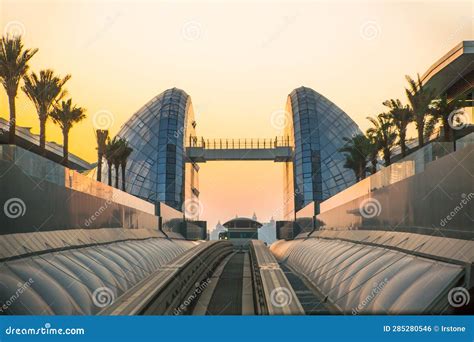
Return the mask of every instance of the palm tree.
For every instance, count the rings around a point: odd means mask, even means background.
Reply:
[[[44,154],[45,151],[46,133],[46,123],[54,104],[62,99],[67,93],[63,88],[64,84],[70,79],[70,75],[66,75],[63,79],[54,75],[53,69],[41,70],[38,76],[34,73],[23,77],[24,83],[22,89],[28,97],[34,104],[36,108],[40,123],[40,147]]]
[[[16,112],[15,99],[17,95],[18,87],[21,80],[26,74],[29,68],[28,63],[31,58],[35,55],[38,49],[29,49],[23,50],[23,45],[21,36],[7,36],[2,37],[0,45],[0,80],[4,87],[8,96],[10,113],[9,130],[9,144],[15,144],[16,124]]]
[[[371,174],[375,174],[377,171],[378,158],[379,150],[379,143],[375,134],[371,131],[370,132],[366,132],[366,136],[369,142],[369,160],[371,165],[370,172]]]
[[[419,75],[418,73],[416,81],[407,75],[406,78],[409,84],[409,88],[406,88],[406,93],[411,109],[413,115],[413,119],[416,125],[417,130],[418,134],[418,144],[420,149],[424,144],[424,138],[426,134],[425,129],[425,124],[430,112],[430,105],[434,98],[434,91],[423,86]]]
[[[97,147],[98,154],[97,171],[97,181],[101,181],[102,179],[102,166],[104,154],[105,154],[108,137],[109,132],[106,130],[97,129],[96,131]]]
[[[388,118],[387,114],[381,113],[376,118],[368,117],[366,118],[374,125],[366,131],[369,135],[373,135],[374,139],[377,141],[379,149],[382,151],[384,160],[386,166],[390,165],[391,161],[391,150],[395,142],[397,136],[394,130],[392,121]]]
[[[70,99],[66,101],[62,101],[58,106],[55,106],[50,115],[54,123],[60,126],[63,134],[63,163],[67,168],[68,164],[68,150],[69,132],[73,125],[81,121],[86,118],[85,109],[72,104],[72,100]]]
[[[105,149],[105,158],[107,162],[108,168],[108,185],[112,187],[112,171],[114,163],[115,162],[118,144],[117,145],[117,140],[115,137],[112,141],[110,138],[107,138],[107,143]]]
[[[407,153],[406,138],[406,133],[408,125],[412,120],[413,116],[411,109],[408,105],[403,105],[399,99],[391,99],[386,101],[382,103],[390,109],[388,116],[395,126],[398,132],[398,142],[400,146],[402,156],[405,157]]]
[[[124,139],[120,139],[121,143],[119,157],[122,174],[122,190],[126,192],[126,167],[128,158],[133,151],[133,150],[130,146],[129,148],[128,142]]]
[[[364,134],[358,134],[351,138],[344,137],[345,145],[338,151],[344,153],[346,160],[344,166],[346,168],[353,170],[357,181],[364,179],[366,175],[366,167],[368,155],[370,154],[370,142]]]
[[[113,158],[112,160],[115,171],[115,188],[119,189],[119,177],[120,179],[119,172],[121,160],[120,157],[121,152],[123,149],[123,141],[119,138],[115,137],[113,141],[115,141],[114,153]]]
[[[441,119],[443,127],[444,137],[444,141],[449,142],[453,140],[452,134],[453,130],[449,122],[451,114],[465,106],[465,95],[463,94],[449,101],[446,93],[439,98],[433,101],[433,104],[431,108],[431,113],[437,120]]]

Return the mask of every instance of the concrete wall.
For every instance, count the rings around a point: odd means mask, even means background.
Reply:
[[[158,217],[150,212],[149,203],[102,184],[100,188],[93,185],[97,182],[20,148],[9,146],[0,146],[0,234],[20,233],[69,229],[120,228],[139,228],[158,229]],[[84,184],[76,184],[82,180]]]
[[[474,146],[470,145],[462,149],[443,157],[428,164],[423,172],[419,173],[393,184],[374,190],[369,193],[317,215],[317,219],[323,222],[323,229],[334,229],[343,230],[352,229],[400,231],[430,235],[467,239],[474,239],[473,223],[474,215]]]

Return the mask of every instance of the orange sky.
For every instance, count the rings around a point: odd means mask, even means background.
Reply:
[[[471,1],[426,1],[422,2],[394,1],[361,2],[357,1],[184,1],[0,0],[0,29],[24,31],[25,45],[41,49],[31,62],[32,71],[52,67],[59,75],[72,74],[67,88],[74,101],[88,110],[89,118],[72,129],[70,139],[70,151],[93,163],[96,154],[92,122],[93,114],[101,110],[110,111],[114,116],[113,133],[141,106],[163,90],[176,86],[191,94],[198,123],[198,134],[208,137],[272,137],[280,133],[270,122],[271,113],[284,108],[287,94],[296,87],[304,85],[315,89],[346,111],[363,129],[367,128],[366,116],[383,111],[382,100],[393,97],[404,98],[404,75],[422,73],[441,56],[460,41],[473,38],[473,6]],[[282,202],[282,169],[271,162],[215,162],[202,165],[200,179],[204,216],[212,227],[219,218],[223,221],[235,215],[250,215],[255,211],[260,219],[278,218]],[[20,91],[17,101],[19,125],[32,127],[38,133],[38,123],[34,108]],[[61,134],[58,128],[49,123],[47,133],[48,139],[61,142]],[[0,117],[8,118],[7,100],[4,92],[0,90]]]

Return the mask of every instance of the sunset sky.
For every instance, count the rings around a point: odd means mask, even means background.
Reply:
[[[287,95],[295,88],[305,84],[325,96],[349,114],[362,129],[368,128],[366,117],[383,111],[383,100],[399,97],[404,100],[405,75],[422,74],[439,58],[461,41],[474,38],[473,1],[384,1],[363,2],[355,1],[184,1],[0,0],[0,27],[3,31],[14,30],[23,32],[25,46],[40,49],[31,62],[31,70],[52,68],[60,75],[72,74],[72,78],[67,84],[68,93],[78,105],[87,108],[88,119],[73,128],[70,137],[70,151],[91,162],[95,162],[96,154],[92,118],[97,111],[106,110],[113,114],[114,121],[111,131],[114,135],[123,123],[146,102],[166,89],[177,86],[191,95],[196,115],[198,135],[213,137],[273,137],[282,133],[269,122],[273,112],[284,108]],[[203,219],[208,219],[208,227],[237,215],[250,216],[255,210],[259,219],[281,218],[283,170],[272,162],[213,162],[201,166],[200,177],[201,198],[204,208]],[[33,132],[38,132],[37,116],[33,106],[20,91],[17,100],[18,125],[33,127]],[[61,143],[61,131],[50,122],[47,127],[47,138]],[[2,88],[0,92],[0,117],[9,118],[7,98]]]

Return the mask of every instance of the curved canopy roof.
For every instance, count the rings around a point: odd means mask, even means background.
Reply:
[[[0,303],[5,304],[3,314],[18,315],[91,315],[98,314],[101,310],[152,273],[195,245],[189,241],[179,240],[170,240],[162,238],[151,238],[144,240],[130,240],[111,243],[56,251],[13,260],[5,262],[0,269]],[[17,297],[20,292],[21,298]]]
[[[223,226],[227,228],[258,228],[262,227],[262,224],[255,220],[248,218],[241,217],[237,217],[224,223]]]
[[[447,92],[450,96],[465,91],[472,87],[472,81],[474,70],[474,41],[462,41],[432,65],[421,78],[421,80],[425,86],[435,89],[437,93]]]
[[[462,278],[464,271],[462,266],[439,261],[405,253],[397,250],[337,240],[330,240],[315,238],[304,240],[282,241],[272,245],[271,250],[279,259],[283,260],[299,273],[304,274],[325,298],[325,302],[331,304],[342,313],[349,314],[421,314],[429,312],[434,308],[443,308],[447,303],[449,289]]]

